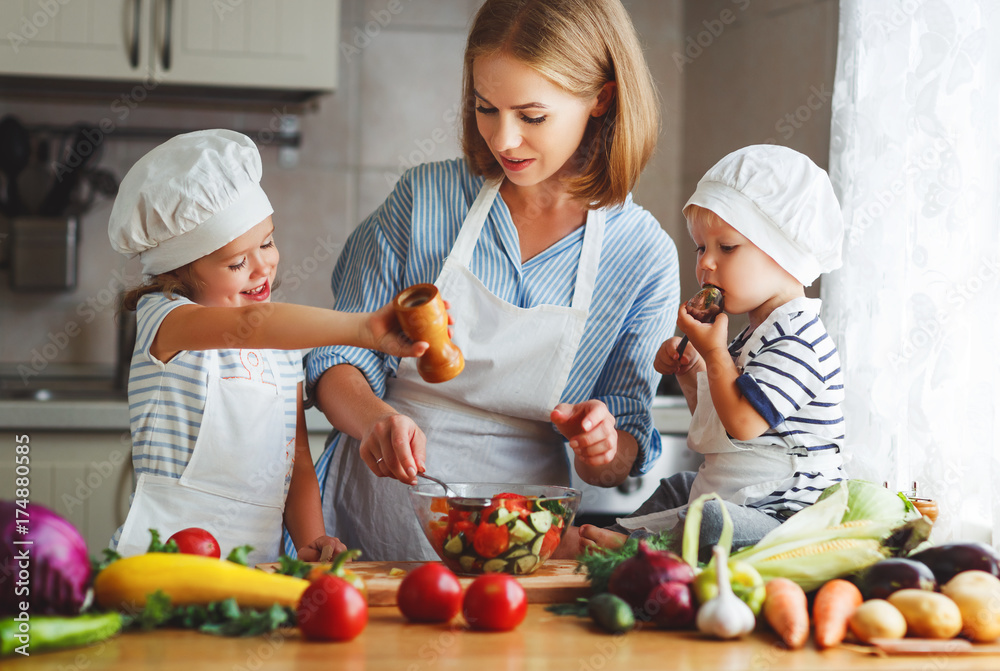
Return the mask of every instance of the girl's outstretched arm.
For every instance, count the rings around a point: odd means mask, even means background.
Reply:
[[[380,350],[394,356],[420,356],[429,346],[424,342],[413,343],[402,332],[391,305],[385,305],[376,312],[354,313],[339,312],[327,309],[286,303],[266,303],[239,307],[210,307],[191,304],[178,307],[165,316],[151,346],[151,353],[160,361],[168,361],[180,351],[218,349],[305,349],[326,345],[347,345]]]

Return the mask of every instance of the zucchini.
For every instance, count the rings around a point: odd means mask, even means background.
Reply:
[[[506,560],[500,558],[488,560],[483,566],[483,571],[486,573],[495,573],[502,572],[506,565]]]
[[[196,555],[154,552],[116,560],[98,573],[93,586],[95,599],[103,608],[129,611],[146,606],[148,595],[161,590],[175,606],[202,605],[233,597],[241,607],[268,608],[276,603],[282,606],[296,607],[309,582],[303,579],[285,575],[269,573],[228,561]]]
[[[86,646],[102,641],[120,632],[123,626],[122,615],[114,610],[103,613],[93,613],[74,616],[53,616],[33,615],[29,618],[19,621],[12,617],[0,620],[0,657],[6,657],[17,653],[26,656],[47,651]]]
[[[443,549],[446,554],[452,556],[460,555],[463,549],[462,535],[461,533],[452,537],[444,544]]]
[[[517,544],[522,544],[526,543],[536,536],[536,532],[522,520],[517,519],[511,527],[509,532],[510,542]]]
[[[548,510],[539,510],[529,515],[528,518],[531,525],[537,532],[544,534],[551,528],[553,520],[552,515]]]
[[[494,511],[488,518],[489,522],[498,526],[503,526],[518,518],[518,513],[506,509],[505,507],[501,506]]]
[[[514,560],[515,564],[515,573],[522,574],[526,574],[532,572],[537,566],[539,560],[537,556],[529,554]]]

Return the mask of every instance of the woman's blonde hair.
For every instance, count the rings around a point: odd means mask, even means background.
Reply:
[[[475,17],[467,42],[464,64],[462,147],[472,172],[496,179],[503,171],[478,130],[472,65],[476,59],[501,54],[512,56],[563,89],[582,98],[596,97],[606,82],[616,82],[613,100],[604,115],[590,118],[579,153],[579,171],[567,181],[567,192],[594,207],[622,204],[654,151],[659,129],[659,107],[655,88],[630,17],[619,0],[487,0]]]

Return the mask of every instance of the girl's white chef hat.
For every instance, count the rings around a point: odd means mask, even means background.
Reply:
[[[734,151],[723,158],[705,174],[684,207],[697,205],[713,212],[767,254],[805,286],[809,286],[819,275],[839,268],[842,262],[843,215],[827,173],[801,153],[779,145],[753,145]]]
[[[255,145],[247,136],[231,130],[213,129],[178,135],[153,149],[139,160],[123,178],[110,216],[109,237],[115,250],[131,257],[138,255],[144,274],[154,275],[177,269],[224,246],[271,215],[274,210],[259,183],[262,172],[260,155]]]

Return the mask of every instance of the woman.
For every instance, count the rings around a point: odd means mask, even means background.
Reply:
[[[327,527],[371,560],[424,560],[436,558],[412,514],[406,488],[424,468],[444,480],[570,484],[569,446],[577,474],[586,482],[610,487],[651,467],[661,448],[648,411],[658,377],[652,366],[657,346],[669,333],[679,294],[676,249],[652,216],[633,203],[629,193],[655,146],[658,120],[655,91],[628,15],[618,0],[487,0],[476,16],[467,43],[464,78],[463,159],[419,166],[405,173],[386,202],[351,235],[332,277],[337,310],[357,310],[383,302],[413,283],[434,282],[450,305],[455,340],[466,358],[464,373],[437,386],[422,382],[413,365],[374,352],[340,347],[315,349],[306,360],[309,393],[337,430],[318,465]]]

